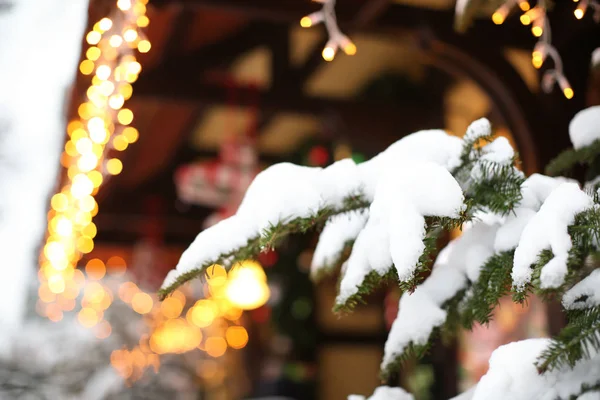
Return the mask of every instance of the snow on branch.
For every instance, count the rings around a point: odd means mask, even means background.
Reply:
[[[542,268],[540,278],[540,285],[541,289],[557,288],[563,284],[568,271],[567,262],[569,251],[572,247],[572,241],[567,228],[575,222],[575,215],[584,211],[593,205],[593,200],[578,187],[577,183],[561,183],[548,197],[536,215],[532,217],[523,230],[519,243],[515,251],[512,274],[513,284],[518,291],[523,291],[531,281],[534,271],[529,267],[536,262],[542,250],[551,249],[553,256]]]
[[[551,344],[551,339],[530,339],[512,343],[500,347],[494,351],[490,359],[488,372],[482,377],[475,390],[472,399],[477,400],[499,400],[560,399],[574,398],[580,394],[593,388],[597,388],[600,383],[600,358],[597,352],[591,352],[589,359],[580,361],[574,364],[573,368],[565,367],[540,375],[534,363],[541,353],[548,349]]]
[[[430,162],[414,162],[396,170],[390,170],[382,179],[377,187],[367,223],[356,239],[344,276],[341,281],[339,294],[336,300],[336,309],[351,307],[355,296],[360,293],[360,289],[368,275],[373,273],[380,278],[389,274],[391,268],[395,266],[395,272],[399,281],[405,283],[413,282],[420,265],[425,264],[422,254],[428,254],[424,240],[427,233],[426,216],[439,217],[457,221],[457,227],[462,223],[461,215],[464,208],[464,196],[459,184],[445,168]]]

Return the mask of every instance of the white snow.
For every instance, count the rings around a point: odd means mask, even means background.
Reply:
[[[600,400],[600,391],[593,391],[582,394],[581,396],[577,397],[577,400]]]
[[[562,303],[565,308],[570,310],[577,309],[583,309],[595,306],[600,305],[600,269],[595,269],[592,273],[575,285],[563,295]],[[575,301],[582,298],[585,297],[585,300]]]
[[[476,180],[481,180],[484,176],[484,172],[487,168],[488,173],[494,173],[495,169],[490,169],[490,165],[510,165],[513,163],[514,151],[507,139],[503,137],[498,137],[492,142],[484,146],[481,150],[482,154],[473,167],[471,171],[471,179]]]
[[[485,118],[481,118],[471,123],[468,127],[463,139],[468,142],[475,142],[480,139],[487,136],[491,135],[492,130],[491,129],[491,124],[489,120]]]
[[[445,167],[450,170],[459,165],[462,146],[462,139],[452,136],[441,130],[423,130],[407,136],[390,145],[387,149],[370,160],[361,163],[358,167],[365,197],[369,200],[373,200],[379,180],[385,171],[393,170],[397,171],[411,161],[429,161]]]
[[[403,389],[398,387],[379,386],[381,387],[376,388],[374,392],[371,396],[367,398],[361,395],[352,395],[348,396],[348,400],[414,400],[414,396]]]
[[[0,13],[0,119],[8,119],[0,122],[0,239],[0,253],[2,257],[0,270],[0,354],[9,343],[2,335],[17,331],[25,310],[28,281],[34,279],[39,247],[47,221],[46,215],[48,198],[56,182],[61,147],[66,133],[66,121],[65,106],[71,84],[75,76],[81,49],[81,40],[86,23],[88,2],[84,0],[72,0],[66,7],[63,0],[21,0],[12,2],[11,8]]]
[[[336,215],[329,219],[319,237],[311,265],[311,276],[315,277],[321,272],[331,267],[340,258],[346,244],[347,243],[355,240],[359,233],[364,227],[368,218],[368,210],[363,210]]]
[[[365,227],[359,234],[347,263],[347,269],[340,286],[340,291],[337,301],[340,305],[357,292],[365,277],[373,270],[382,276],[388,272],[393,263],[402,282],[413,278],[417,262],[424,249],[423,239],[425,235],[425,216],[443,216],[456,218],[463,205],[463,193],[458,183],[445,168],[430,162],[419,162],[413,161],[403,167],[385,172],[378,184],[370,210],[369,218]]]
[[[528,400],[532,399],[543,400],[565,399],[580,392],[583,384],[596,384],[600,378],[600,358],[596,352],[591,351],[591,359],[579,361],[572,370],[569,366],[544,373],[539,374],[534,364],[541,353],[551,343],[550,339],[529,339],[523,341],[510,343],[500,347],[493,352],[489,362],[489,369],[486,375],[482,377],[476,388],[473,400]]]
[[[569,125],[569,135],[574,148],[579,149],[591,145],[596,140],[600,139],[600,106],[593,106],[580,111],[574,116]]]
[[[531,265],[535,263],[541,251],[549,248],[555,256],[547,265],[542,268],[541,277],[541,288],[554,288],[561,285],[567,272],[567,267],[566,263],[569,251],[572,245],[567,229],[573,222],[576,214],[585,210],[593,205],[593,200],[587,195],[574,183],[562,183],[552,191],[536,215],[531,218],[523,230],[519,243],[515,251],[513,268],[512,272],[513,286],[518,290],[523,290],[527,284],[531,281],[532,273]]]
[[[521,187],[522,199],[514,211],[505,217],[504,221],[498,230],[493,249],[497,252],[508,251],[517,247],[522,233],[525,227],[530,220],[539,210],[543,203],[553,190],[562,183],[569,182],[575,182],[568,179],[560,177],[557,178],[549,177],[539,174],[533,174],[525,180]]]
[[[347,196],[362,194],[369,201],[373,200],[378,183],[384,176],[404,170],[404,183],[409,185],[411,180],[418,180],[419,176],[412,177],[405,170],[417,170],[416,161],[423,160],[440,165],[439,169],[452,168],[458,164],[462,143],[461,139],[451,136],[440,130],[419,131],[402,138],[376,157],[358,166],[350,159],[339,161],[324,169],[299,166],[288,163],[275,164],[257,175],[248,190],[236,214],[199,234],[182,256],[176,268],[177,272],[168,275],[168,281],[172,283],[177,276],[199,267],[204,264],[216,261],[220,255],[228,253],[260,235],[271,226],[297,218],[309,218],[325,207],[339,209]],[[442,191],[446,186],[438,190],[417,192],[423,196],[428,209],[410,211],[401,215],[401,211],[395,211],[396,218],[408,222],[408,216],[413,217],[413,225],[417,225],[419,218],[416,213],[423,215],[446,215],[447,213],[438,214],[439,210],[445,211],[444,207],[445,201],[433,201],[430,196],[433,192],[439,199],[448,195]],[[371,252],[370,257],[384,259],[374,262],[390,268],[390,249],[386,248],[384,252]],[[389,216],[385,214],[379,216],[375,214],[371,225],[387,224]],[[374,209],[387,210],[392,199],[384,198]],[[410,201],[421,203],[421,199],[405,193],[404,198],[412,196]],[[450,193],[451,201],[457,196],[454,186]],[[392,191],[397,192],[401,190],[396,183]],[[403,235],[397,228],[395,237]],[[387,237],[391,234],[386,230],[383,234]],[[395,251],[400,258],[399,250]],[[163,287],[169,286],[164,282]]]
[[[430,336],[434,328],[441,326],[446,321],[446,311],[442,309],[442,305],[467,286],[467,275],[471,279],[477,279],[481,268],[493,253],[493,241],[497,227],[496,223],[489,225],[482,221],[477,221],[464,228],[464,234],[449,243],[440,253],[434,264],[431,275],[418,287],[413,294],[405,293],[400,300],[398,316],[392,325],[385,347],[382,369],[403,353],[409,343],[425,344]]]
[[[417,345],[423,345],[427,343],[434,327],[440,326],[445,322],[447,313],[436,304],[432,300],[419,286],[413,293],[404,293],[400,299],[398,316],[393,323],[387,340],[385,345],[384,356],[381,367],[384,369],[405,351],[407,347],[410,343]]]

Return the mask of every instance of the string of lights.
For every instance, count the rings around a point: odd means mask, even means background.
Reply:
[[[132,86],[141,71],[141,65],[136,58],[136,52],[147,53],[152,47],[142,31],[151,22],[145,13],[148,0],[118,0],[114,11],[110,17],[102,18],[85,37],[89,46],[86,51],[86,59],[81,62],[79,69],[82,74],[93,77],[86,93],[87,99],[78,107],[78,117],[70,122],[67,127],[68,138],[61,159],[61,164],[66,170],[66,183],[51,199],[51,209],[48,214],[48,230],[46,242],[40,255],[39,288],[40,305],[37,311],[54,321],[62,320],[63,312],[75,309],[75,302],[85,284],[85,275],[76,267],[82,255],[92,252],[97,229],[91,219],[98,213],[98,206],[94,198],[103,182],[111,175],[118,175],[122,170],[122,164],[114,152],[123,151],[138,139],[139,133],[131,124],[134,117],[132,110],[123,107],[132,94]],[[95,309],[85,306],[91,296],[82,297],[81,321],[95,321],[94,325],[101,321],[101,309]],[[110,296],[102,302],[104,309],[110,305]]]
[[[532,8],[527,0],[522,1],[516,0],[508,0],[501,5],[492,15],[492,21],[498,25],[502,24],[513,9],[517,7],[523,12],[520,17],[520,22],[525,26],[531,25],[531,31],[534,36],[539,38],[532,52],[532,63],[535,68],[539,69],[550,58],[553,63],[553,68],[546,70],[542,78],[542,89],[546,92],[550,92],[557,83],[567,100],[573,98],[574,92],[563,72],[563,62],[556,48],[552,45],[551,38],[551,30],[549,20],[547,16],[547,7],[546,0],[539,0],[536,6]],[[574,14],[577,19],[582,19],[588,9],[592,9],[594,13],[593,17],[596,22],[600,22],[600,4],[595,0],[575,0],[578,4]]]
[[[346,35],[342,33],[338,26],[335,11],[335,0],[313,0],[324,5],[321,10],[306,16],[301,19],[300,24],[303,28],[308,28],[321,22],[325,25],[329,38],[322,52],[323,59],[327,61],[332,61],[340,48],[348,55],[355,55],[357,50],[355,45]]]

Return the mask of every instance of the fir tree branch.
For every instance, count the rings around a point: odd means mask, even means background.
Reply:
[[[461,313],[460,317],[463,327],[470,330],[475,322],[482,324],[488,324],[492,318],[494,309],[498,305],[501,298],[510,293],[512,283],[511,274],[513,263],[514,251],[506,251],[495,255],[489,258],[483,266],[481,270],[479,279],[473,283],[471,291],[469,295],[461,305]]]
[[[580,360],[584,358],[590,359],[592,350],[596,352],[600,351],[600,306],[596,306],[591,308],[583,310],[573,310],[568,313],[569,322],[566,327],[562,329],[559,335],[553,340],[551,344],[539,357],[536,365],[540,373],[562,367],[566,364],[572,368]]]
[[[341,251],[324,265],[319,268],[316,273],[310,275],[310,279],[316,284],[320,283],[324,279],[333,275],[337,271],[339,271],[342,265],[348,258],[351,253],[355,240],[349,240],[345,242],[343,247]]]
[[[578,149],[570,149],[565,151],[560,154],[547,165],[545,171],[549,175],[554,176],[562,174],[571,169],[578,164],[585,165],[589,165],[593,163],[594,159],[600,155],[600,140],[597,140],[588,146]]]
[[[158,297],[162,300],[180,286],[188,281],[201,276],[209,266],[219,264],[228,269],[237,263],[246,260],[255,258],[262,251],[275,248],[282,240],[291,234],[300,233],[305,233],[310,230],[315,228],[322,227],[326,220],[334,215],[348,212],[368,207],[369,203],[360,195],[353,195],[347,197],[342,208],[336,209],[331,207],[327,207],[320,209],[312,216],[308,218],[297,218],[290,221],[281,222],[266,229],[258,236],[250,239],[245,246],[233,250],[199,266],[198,267],[178,276],[176,280],[170,285],[158,291]]]

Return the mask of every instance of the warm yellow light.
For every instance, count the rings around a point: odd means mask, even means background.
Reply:
[[[133,90],[132,85],[128,83],[124,82],[126,83],[122,83],[118,90],[118,91],[122,96],[123,94],[124,99],[127,100],[132,96]]]
[[[99,21],[99,25],[100,27],[103,31],[107,31],[112,28],[113,24],[112,20],[109,18],[104,18]]]
[[[567,87],[563,89],[563,93],[566,98],[568,99],[572,99],[574,96],[574,92],[572,88],[571,87]]]
[[[128,109],[121,109],[118,114],[117,118],[120,124],[125,125],[130,125],[133,120],[134,116],[132,111]]]
[[[63,278],[59,275],[52,275],[48,280],[48,286],[50,291],[55,294],[63,293],[65,289],[65,283]]]
[[[144,15],[141,16],[137,18],[137,25],[142,28],[146,27],[149,25],[150,21],[148,17]]]
[[[220,337],[209,337],[206,341],[205,345],[206,351],[210,356],[215,357],[219,357],[223,355],[226,351],[227,347],[227,343],[224,338]]]
[[[322,56],[324,60],[328,61],[332,61],[334,59],[336,52],[334,48],[332,47],[325,47],[322,52]]]
[[[96,61],[101,55],[101,51],[98,47],[92,46],[86,52],[86,56],[89,60],[94,61]]]
[[[99,319],[98,313],[93,309],[89,307],[83,307],[78,314],[78,319],[81,325],[87,328],[90,328],[94,326],[98,323]]]
[[[68,208],[69,202],[68,198],[65,194],[61,193],[56,193],[58,194],[53,195],[51,199],[51,207],[56,211],[60,212],[64,211]]]
[[[312,26],[312,21],[310,17],[306,16],[300,20],[300,25],[304,28],[308,28]]]
[[[118,151],[123,151],[127,148],[129,143],[128,142],[125,138],[125,137],[121,135],[118,135],[113,138],[113,148]]]
[[[109,105],[112,109],[117,110],[118,110],[123,107],[125,100],[122,94],[117,94],[112,96],[109,99]]]
[[[95,45],[99,43],[101,39],[102,35],[98,32],[94,31],[90,31],[87,35],[86,37],[86,41],[91,45]]]
[[[93,73],[94,69],[94,62],[90,60],[86,60],[82,61],[79,67],[80,71],[83,75],[89,75]]]
[[[270,290],[266,282],[266,276],[260,264],[253,262],[244,262],[239,266],[234,268],[229,275],[229,280],[225,292],[228,300],[235,306],[241,309],[250,310],[258,308],[265,304],[270,296]]]
[[[62,217],[64,218],[60,218],[56,224],[56,230],[55,228],[56,233],[60,236],[67,237],[71,236],[73,232],[73,226],[70,220],[66,218]]]
[[[133,7],[133,11],[138,15],[142,15],[146,13],[146,7],[144,3],[142,2],[137,2]]]
[[[356,54],[357,50],[357,48],[355,44],[351,42],[350,42],[346,44],[343,49],[346,54],[351,56]]]
[[[519,4],[520,9],[525,12],[529,10],[530,9],[530,5],[528,1],[521,1]]]
[[[497,11],[498,12],[494,12],[492,16],[492,21],[497,25],[502,25],[505,19],[505,15]]]
[[[124,32],[123,37],[125,40],[125,41],[130,43],[135,41],[138,37],[138,34],[136,30],[132,29],[129,29]]]
[[[132,307],[134,311],[140,314],[146,314],[150,312],[152,308],[153,304],[152,298],[147,294],[143,292],[139,292],[134,294],[131,301]]]
[[[584,11],[583,9],[578,7],[574,12],[575,17],[578,19],[582,19],[584,15]]]
[[[100,93],[106,97],[110,96],[113,92],[115,88],[115,84],[109,81],[105,81],[100,84],[99,89]]]
[[[151,47],[151,43],[147,40],[141,40],[138,44],[138,49],[140,53],[147,53],[150,51]]]
[[[131,0],[118,0],[117,2],[117,6],[120,10],[125,11],[129,10],[131,8],[132,4],[131,5]]]
[[[240,349],[246,346],[248,339],[248,334],[246,330],[243,326],[230,326],[226,332],[226,339],[229,346],[235,349]]]
[[[76,148],[79,154],[85,154],[91,152],[93,143],[92,142],[89,138],[80,138],[76,143]]]
[[[123,166],[121,161],[115,158],[108,160],[106,164],[106,169],[109,174],[113,175],[117,175],[122,172]]]
[[[132,127],[127,127],[123,130],[122,134],[125,138],[130,144],[135,143],[138,139],[139,137],[139,133],[137,129]]]
[[[92,171],[88,173],[88,177],[92,183],[93,187],[96,188],[100,186],[103,180],[102,174],[98,171]]]
[[[85,254],[89,253],[93,250],[94,246],[93,240],[90,238],[85,236],[81,236],[77,239],[76,244],[76,246],[79,251]]]
[[[227,273],[225,269],[220,265],[216,264],[207,268],[206,275],[207,283],[212,286],[220,286],[225,284],[227,280]]]
[[[188,312],[188,321],[198,327],[203,328],[211,325],[213,321],[216,317],[218,312],[217,308],[213,302],[209,300],[199,300]]]
[[[103,81],[108,79],[110,76],[112,71],[110,67],[107,65],[100,65],[96,70],[96,76]]]
[[[162,314],[167,318],[172,319],[179,317],[183,309],[184,304],[178,299],[173,297],[168,297],[162,302],[160,306]]]
[[[539,51],[534,51],[532,54],[532,63],[534,67],[538,69],[543,65],[543,61],[544,61],[542,53]]]
[[[531,23],[531,19],[529,15],[525,14],[524,14],[520,16],[520,20],[523,25],[529,25]]]
[[[533,26],[531,32],[532,30],[532,34],[536,37],[540,37],[543,33],[543,28],[540,26]]]
[[[128,72],[134,74],[138,74],[141,72],[142,68],[141,64],[139,62],[135,61],[129,64],[127,68]]]
[[[98,339],[104,339],[108,338],[111,334],[112,333],[112,329],[110,323],[107,321],[102,321],[97,327],[95,331],[95,334]]]
[[[97,229],[95,224],[93,223],[91,223],[87,225],[82,229],[82,234],[89,237],[93,239],[96,235],[97,233]],[[97,208],[97,203],[95,203],[95,205],[94,210],[96,206]]]
[[[73,179],[71,187],[71,194],[76,198],[81,198],[92,193],[93,189],[93,184],[91,180],[84,174],[77,174]]]
[[[89,196],[85,196],[80,199],[79,200],[79,207],[81,211],[90,212],[95,208],[96,203],[93,197],[94,196]]]
[[[113,48],[117,48],[121,46],[123,42],[123,38],[119,35],[112,35],[110,39],[109,38],[109,43]]]

